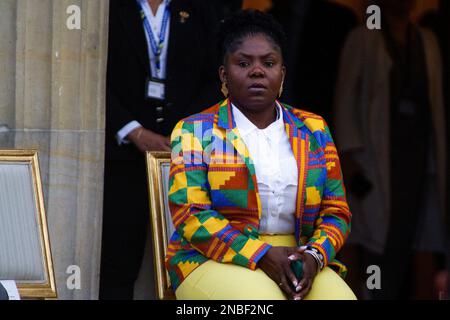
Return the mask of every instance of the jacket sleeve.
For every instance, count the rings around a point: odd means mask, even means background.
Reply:
[[[349,234],[351,226],[351,214],[346,199],[344,183],[337,151],[328,127],[324,120],[324,129],[320,137],[320,143],[323,147],[327,173],[319,215],[315,222],[315,230],[307,245],[315,248],[323,255],[325,266],[332,262],[337,253],[343,245]]]
[[[122,30],[119,17],[120,3],[119,1],[111,1],[110,11],[109,26],[108,52],[106,86],[107,90],[106,99],[106,126],[109,132],[115,134],[127,124],[136,119],[129,111],[126,107],[120,93],[123,93],[122,84],[125,80],[118,67],[124,62],[122,60],[125,35]]]
[[[194,248],[208,258],[223,263],[231,263],[243,266],[254,270],[260,258],[270,249],[270,245],[253,237],[244,234],[232,226],[225,217],[213,209],[210,197],[209,181],[207,176],[208,166],[203,157],[203,152],[208,142],[199,137],[197,131],[202,131],[194,128],[194,124],[181,121],[176,126],[172,134],[172,158],[170,171],[169,192],[169,206],[176,231],[182,237]]]
[[[106,125],[110,132],[115,134],[127,124],[136,119],[122,106],[122,105],[118,98],[115,94],[110,86],[107,89],[106,100],[107,110]]]

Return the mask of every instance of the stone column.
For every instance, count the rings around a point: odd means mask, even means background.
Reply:
[[[60,299],[97,299],[100,261],[103,182],[105,95],[108,21],[109,0],[1,0],[0,5],[0,104],[0,148],[38,148],[40,160],[58,295]],[[67,278],[66,269],[72,265],[79,266],[81,271],[81,290],[69,290],[66,285]],[[68,30],[66,23],[70,15],[66,11],[71,4],[81,8],[81,30]]]

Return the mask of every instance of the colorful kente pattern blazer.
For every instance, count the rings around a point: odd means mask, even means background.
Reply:
[[[172,159],[170,171],[169,194],[169,206],[176,231],[171,238],[166,258],[166,265],[174,291],[195,268],[210,259],[223,263],[233,263],[253,270],[270,245],[260,240],[258,231],[261,214],[261,206],[253,162],[235,124],[229,100],[224,101],[198,114],[188,117],[177,124],[172,134]],[[295,236],[299,245],[309,245],[316,248],[323,254],[325,265],[334,266],[342,277],[346,272],[345,266],[334,259],[349,234],[351,215],[347,204],[338,155],[327,125],[320,116],[282,104],[284,124],[297,162],[299,180],[296,208]]]

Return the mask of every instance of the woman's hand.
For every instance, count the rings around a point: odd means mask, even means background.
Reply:
[[[142,127],[139,127],[131,132],[127,137],[141,152],[150,151],[171,151],[170,139],[161,135],[155,133]]]
[[[300,282],[296,290],[301,299],[304,299],[311,289],[313,282],[318,270],[318,266],[316,260],[310,253],[300,253],[295,256],[302,260],[303,264],[303,277]]]
[[[298,258],[299,256],[306,248],[284,247],[271,247],[257,264],[272,280],[276,282],[287,295],[289,299],[300,300],[301,299],[301,295],[293,289],[298,287],[300,279],[297,279],[291,268],[291,261]]]

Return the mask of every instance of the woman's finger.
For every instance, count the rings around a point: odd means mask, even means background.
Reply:
[[[294,299],[294,297],[296,294],[292,288],[292,287],[290,284],[288,279],[285,274],[282,274],[281,277],[279,284],[280,287],[290,299]]]
[[[303,290],[307,285],[309,279],[310,278],[304,275],[303,277],[296,288],[295,289],[297,293],[301,292],[301,290]]]
[[[283,269],[285,273],[286,278],[289,280],[290,280],[291,286],[295,287],[293,288],[297,287],[300,280],[301,279],[297,279],[292,269],[289,261],[288,260],[286,264],[283,264]]]
[[[288,249],[287,247],[286,254],[288,255],[288,259],[291,261],[302,260],[303,251],[302,253],[301,249],[299,252],[299,248],[293,247],[289,247]]]
[[[290,254],[288,257],[289,262],[290,261],[294,261],[301,260],[301,255],[297,254],[298,253],[292,253],[294,254]]]
[[[299,295],[302,300],[307,296],[311,289],[313,280],[311,279],[307,279],[304,284],[304,286],[298,293]]]
[[[304,253],[304,252],[307,248],[307,246],[303,246],[296,248],[296,252],[298,253],[302,253],[300,254]]]

